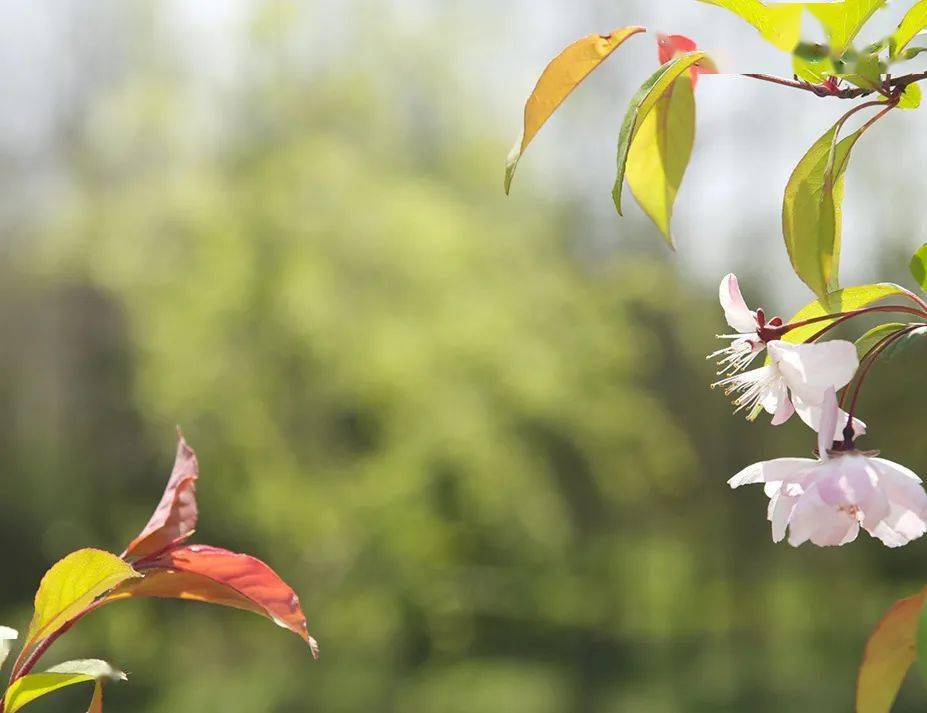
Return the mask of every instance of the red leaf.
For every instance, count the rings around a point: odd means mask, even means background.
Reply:
[[[263,615],[300,636],[310,647],[314,657],[318,657],[318,648],[314,639],[309,635],[306,618],[301,609],[297,595],[269,566],[253,557],[206,545],[189,545],[170,550],[144,566],[146,577],[129,585],[117,588],[107,599],[115,600],[136,597],[177,598],[212,603],[246,610]]]
[[[658,49],[659,61],[661,65],[666,63],[671,60],[678,54],[692,52],[698,49],[697,45],[695,41],[683,35],[672,35],[658,34]],[[700,73],[713,73],[713,70],[704,68],[698,65],[694,65],[689,71],[694,88]]]
[[[131,542],[122,556],[126,559],[136,560],[160,553],[170,546],[181,542],[191,535],[196,525],[198,514],[195,493],[195,482],[198,477],[198,465],[195,453],[187,444],[178,427],[178,446],[173,470],[161,500],[148,523],[138,536]]]

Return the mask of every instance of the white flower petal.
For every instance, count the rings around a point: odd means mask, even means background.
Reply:
[[[802,344],[795,344],[773,339],[767,346],[771,360],[777,367],[790,390],[809,406],[819,406],[828,387],[839,389],[846,385],[853,377],[859,365],[855,344],[842,340],[836,340],[818,343]]]
[[[859,533],[860,529],[859,523],[854,521],[848,530],[843,540],[838,543],[838,547],[839,546],[853,542],[857,537]]]
[[[786,393],[786,397],[780,400],[775,410],[771,412],[773,416],[771,423],[774,427],[780,425],[788,421],[795,412],[795,408],[791,400]]]
[[[875,465],[880,475],[884,477],[889,472],[900,477],[920,484],[923,480],[915,473],[906,467],[902,465],[886,459],[876,457],[870,459]]]
[[[730,479],[728,483],[733,489],[744,485],[762,483],[787,482],[803,482],[806,473],[817,461],[804,458],[781,458],[754,464],[744,469]]]
[[[787,387],[785,383],[781,378],[777,378],[770,383],[762,395],[760,402],[766,412],[775,416],[782,410],[788,410],[791,405]]]
[[[904,466],[879,458],[870,458],[870,463],[878,471],[880,488],[890,500],[890,512],[875,527],[867,528],[872,536],[881,540],[887,547],[899,547],[927,533],[927,523],[925,519],[927,511],[927,496],[917,476]]]
[[[771,523],[773,541],[777,543],[782,541],[785,536],[788,524],[799,498],[795,496],[790,496],[784,493],[780,493],[770,500],[770,505],[768,513],[768,518]]]
[[[0,666],[2,666],[9,654],[12,647],[12,642],[18,638],[18,632],[10,627],[0,626]]]
[[[880,490],[885,493],[891,505],[891,514],[887,516],[888,525],[897,531],[900,525],[904,534],[908,535],[908,540],[924,535],[921,525],[927,518],[927,495],[918,477],[904,466],[879,458],[869,458],[869,462],[878,474]]]
[[[873,458],[857,452],[826,452],[821,460],[786,458],[761,462],[744,469],[729,481],[732,487],[763,482],[765,494],[770,498],[767,511],[774,541],[779,542],[788,534],[789,543],[796,547],[808,541],[819,546],[838,546],[855,540],[861,527],[890,547],[901,546],[927,533],[927,494],[917,475],[903,466],[880,458]],[[830,391],[830,412],[835,410],[834,394]]]
[[[719,300],[724,311],[727,323],[738,332],[746,334],[756,332],[758,326],[755,314],[748,308],[741,294],[736,276],[728,273],[722,280],[719,289]]]
[[[829,387],[823,396],[822,403],[818,411],[818,424],[816,430],[818,434],[818,455],[823,459],[827,457],[827,452],[832,446],[834,441],[839,439],[833,437],[839,425],[839,409],[837,403],[835,390]],[[799,401],[796,407],[801,418],[802,411],[808,413],[803,402]]]
[[[810,406],[799,397],[793,394],[792,400],[796,411],[803,422],[819,434],[822,411],[821,406]],[[831,442],[844,440],[843,431],[847,423],[849,415],[843,409],[838,409],[834,430]],[[865,435],[867,431],[866,423],[854,417],[853,421],[854,435],[857,437]]]

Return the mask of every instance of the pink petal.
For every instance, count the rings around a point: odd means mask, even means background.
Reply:
[[[725,318],[728,324],[739,333],[747,334],[755,332],[758,327],[755,314],[748,308],[741,294],[736,276],[731,273],[722,279],[719,289],[719,300],[725,314]]]
[[[859,526],[855,518],[844,512],[826,504],[820,497],[816,487],[812,487],[800,498],[791,515],[789,522],[789,544],[796,547],[809,540],[814,544],[820,546],[838,546],[854,540],[858,534]]]

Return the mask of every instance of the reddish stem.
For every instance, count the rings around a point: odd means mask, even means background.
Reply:
[[[848,426],[851,426],[856,409],[859,395],[863,384],[875,363],[888,346],[909,333],[924,326],[923,324],[914,324],[899,330],[883,338],[870,349],[863,358],[863,362],[856,379],[848,411]],[[840,400],[843,407],[849,388]]]
[[[884,312],[898,312],[912,314],[923,318],[927,318],[927,304],[924,309],[918,309],[901,305],[883,305],[881,306],[867,307],[849,311],[824,315],[797,322],[784,325],[782,334],[784,334],[794,329],[830,320],[836,320],[841,323],[850,319],[864,314]],[[836,324],[828,325],[827,329],[833,328]]]
[[[103,597],[92,603],[40,642],[26,658],[26,648],[21,652],[14,665],[9,682],[11,684],[29,673],[48,650],[60,637],[68,631],[81,619],[105,603],[106,599]],[[0,713],[3,713],[2,701],[0,701]]]
[[[813,84],[800,80],[792,80],[765,74],[753,73],[748,73],[743,76],[792,88],[810,92],[820,97],[832,97],[844,99],[854,99],[872,94],[874,90],[855,88],[837,89],[824,84]]]
[[[897,100],[903,92],[907,86],[927,79],[927,72],[909,74],[894,78],[889,77],[881,87],[873,89],[867,89],[856,87],[840,88],[830,83],[814,84],[801,80],[784,78],[765,74],[753,73],[742,74],[742,76],[791,88],[809,92],[824,98],[831,97],[843,99],[854,99],[870,95],[877,92],[882,93],[891,99]]]

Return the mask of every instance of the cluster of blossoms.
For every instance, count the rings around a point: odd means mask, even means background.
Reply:
[[[732,488],[762,483],[770,500],[768,510],[774,542],[785,538],[796,547],[807,541],[820,546],[842,545],[855,540],[861,527],[891,548],[903,545],[927,533],[927,495],[918,476],[905,467],[879,457],[877,452],[857,450],[854,440],[865,433],[865,424],[838,407],[837,392],[855,380],[860,363],[854,343],[839,340],[792,343],[782,339],[790,329],[779,317],[767,322],[762,310],[750,311],[743,298],[734,274],[722,279],[719,297],[727,322],[736,333],[719,336],[731,344],[710,356],[718,359],[721,379],[713,385],[725,388],[738,411],[744,410],[752,421],[764,410],[771,415],[773,425],[783,424],[795,413],[818,434],[816,458],[781,458],[750,465],[728,481]],[[766,351],[765,365],[748,370],[756,357]]]

